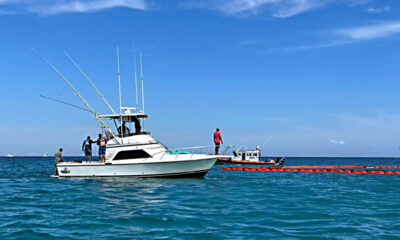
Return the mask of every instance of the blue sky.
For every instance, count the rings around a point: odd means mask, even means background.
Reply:
[[[216,127],[221,128],[226,145],[249,147],[265,143],[262,155],[307,156],[400,156],[400,150],[400,95],[400,2],[393,0],[202,0],[163,1],[159,0],[39,0],[0,0],[0,79],[1,83],[0,106],[0,154],[39,155],[46,153],[52,154],[62,145],[67,155],[78,155],[83,138],[88,135],[95,137],[98,132],[96,120],[84,112],[39,98],[41,94],[83,106],[79,100],[54,72],[29,49],[34,48],[56,65],[97,111],[107,113],[107,109],[80,74],[63,55],[64,49],[76,60],[114,106],[118,108],[118,92],[116,54],[116,46],[120,47],[123,94],[123,105],[134,105],[132,37],[136,40],[137,50],[143,52],[146,104],[146,111],[150,116],[150,129],[154,137],[171,147],[213,144],[211,136]]]

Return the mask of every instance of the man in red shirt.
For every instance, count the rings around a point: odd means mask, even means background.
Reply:
[[[220,128],[217,128],[215,133],[214,134],[215,151],[215,155],[218,155],[219,153],[220,144],[223,144],[223,142],[220,130],[218,129]]]

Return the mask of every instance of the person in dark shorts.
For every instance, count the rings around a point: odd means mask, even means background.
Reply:
[[[63,162],[65,161],[62,154],[63,150],[61,147],[58,152],[55,155],[55,167],[54,176],[58,176],[57,165],[58,163]]]
[[[92,157],[92,144],[97,142],[92,140],[91,139],[89,135],[86,140],[83,142],[82,146],[82,150],[85,154],[85,159],[86,163],[91,163]]]
[[[219,152],[220,144],[223,144],[222,136],[220,131],[219,128],[217,128],[215,133],[214,134],[215,151],[215,155],[219,155]]]
[[[99,137],[97,141],[97,145],[99,146],[99,154],[100,162],[104,162],[105,164],[106,159],[105,155],[106,149],[106,139],[101,135],[103,134],[99,134],[98,137]]]

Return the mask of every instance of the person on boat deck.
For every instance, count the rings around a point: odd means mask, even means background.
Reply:
[[[91,140],[90,136],[88,136],[86,140],[83,142],[82,146],[82,150],[85,154],[85,160],[87,164],[87,162],[91,163],[92,157],[92,143],[96,143],[96,141]],[[89,162],[88,160],[89,158]]]
[[[217,128],[215,133],[214,134],[215,151],[215,155],[219,155],[219,152],[220,144],[223,144],[222,136],[220,131],[219,128]]]
[[[135,117],[134,119],[135,129],[135,133],[137,134],[141,132],[141,125],[139,119]]]
[[[122,134],[120,133],[123,133],[123,135],[127,135],[130,134],[130,130],[127,126],[126,128],[126,122],[123,122],[121,126],[119,127],[118,128],[118,132],[121,137]],[[122,132],[121,130],[122,128]]]
[[[105,154],[106,150],[106,139],[101,135],[103,134],[99,134],[98,137],[99,137],[97,141],[96,140],[98,147],[99,145],[99,154],[100,162],[105,162],[106,160]]]
[[[55,155],[55,166],[54,175],[57,176],[58,176],[57,165],[58,163],[63,162],[65,161],[62,154],[63,150],[61,147],[58,152]]]

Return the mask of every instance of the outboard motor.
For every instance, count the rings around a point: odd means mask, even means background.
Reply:
[[[279,165],[283,165],[284,163],[284,157],[278,157],[276,161],[277,164]]]

